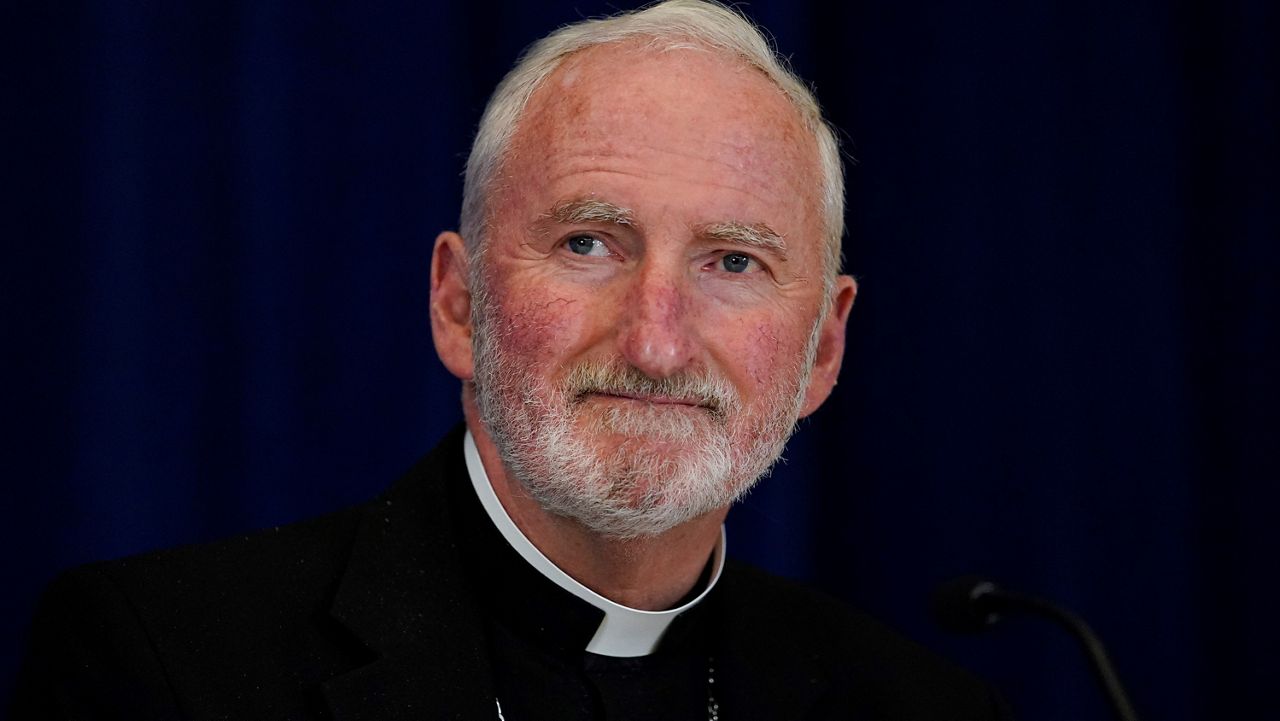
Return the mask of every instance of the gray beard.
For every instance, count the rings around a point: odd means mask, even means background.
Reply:
[[[695,518],[730,505],[769,472],[780,456],[798,418],[816,353],[819,326],[816,322],[805,354],[787,376],[795,382],[779,384],[766,399],[765,411],[754,418],[744,418],[732,384],[706,371],[655,380],[628,365],[602,365],[585,362],[572,369],[559,388],[550,385],[503,348],[504,321],[484,292],[473,296],[474,389],[480,419],[496,445],[507,470],[547,512],[571,519],[602,536],[623,539],[657,536]],[[585,418],[589,394],[611,390],[691,399],[699,408],[670,409],[638,403],[606,407],[596,419]],[[597,427],[619,441],[607,449],[577,434]],[[677,443],[684,447],[673,453],[662,446]]]

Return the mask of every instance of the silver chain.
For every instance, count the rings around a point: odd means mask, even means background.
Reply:
[[[707,705],[708,721],[720,721],[719,706],[714,694],[715,690],[714,684],[715,680],[714,658],[709,656],[708,659],[708,677],[707,681],[708,685],[708,701]]]

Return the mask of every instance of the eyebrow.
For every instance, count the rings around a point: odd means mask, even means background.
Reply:
[[[699,228],[700,234],[709,239],[733,243],[751,248],[772,251],[785,261],[787,254],[787,246],[781,235],[764,223],[748,224],[730,221],[704,225]]]
[[[562,224],[589,223],[610,224],[633,227],[638,226],[631,210],[606,201],[587,198],[570,200],[558,203],[542,215],[542,219]]]

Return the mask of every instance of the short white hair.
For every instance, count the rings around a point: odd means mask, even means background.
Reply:
[[[490,210],[488,204],[493,185],[529,99],[568,56],[591,47],[648,38],[661,48],[699,46],[725,52],[762,72],[783,91],[817,141],[822,186],[821,202],[826,245],[824,256],[824,282],[830,288],[841,266],[841,241],[844,230],[844,170],[835,132],[823,117],[815,97],[753,23],[731,8],[709,0],[665,0],[636,11],[566,25],[530,46],[496,88],[485,109],[466,166],[460,230],[473,256],[482,246],[486,234]]]

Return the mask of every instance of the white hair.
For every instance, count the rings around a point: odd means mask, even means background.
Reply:
[[[836,135],[824,118],[812,92],[790,69],[785,58],[780,57],[760,30],[738,12],[711,0],[665,0],[636,11],[576,23],[562,27],[529,47],[495,90],[482,116],[466,167],[460,229],[473,256],[482,249],[489,217],[488,199],[529,98],[568,56],[591,47],[638,39],[650,39],[657,48],[702,47],[727,53],[764,73],[784,93],[816,140],[822,177],[821,204],[826,245],[824,256],[824,282],[831,289],[841,264],[841,241],[844,230],[844,187],[843,168]]]

